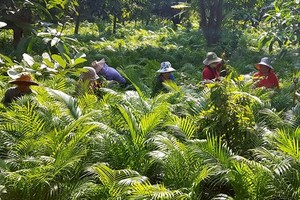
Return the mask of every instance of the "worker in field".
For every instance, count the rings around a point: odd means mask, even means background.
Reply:
[[[84,67],[83,68],[83,73],[80,75],[79,80],[79,84],[77,89],[76,87],[76,93],[84,93],[88,91],[89,92],[95,93],[97,90],[97,89],[101,88],[101,83],[102,82],[98,81],[99,77],[96,73],[95,69],[91,67],[86,66]]]
[[[172,69],[171,63],[168,61],[164,61],[166,62],[162,62],[161,65],[160,69],[156,72],[159,73],[156,77],[153,85],[152,96],[154,96],[160,92],[164,92],[167,91],[164,85],[162,84],[165,82],[171,81],[175,81],[175,78],[172,72],[176,71],[173,67]]]
[[[217,56],[216,53],[212,52],[208,52],[206,57],[203,63],[205,65],[202,72],[202,80],[205,82],[209,82],[217,80],[220,80],[220,75],[222,76],[224,76],[226,75],[226,71],[222,71],[221,74],[220,74],[220,70],[222,66],[224,63],[223,59]]]
[[[38,86],[39,84],[34,81],[29,73],[23,72],[24,73],[20,73],[16,79],[9,82],[10,84],[14,84],[16,85],[15,87],[11,87],[6,91],[2,100],[2,103],[6,106],[8,106],[13,101],[18,99],[25,95],[29,95],[33,93],[33,92],[30,87],[31,86]]]
[[[254,86],[256,87],[275,88],[279,88],[279,82],[277,77],[271,64],[270,63],[270,59],[267,57],[263,57],[260,62],[255,65],[255,66],[258,71],[253,76]]]
[[[126,85],[126,79],[115,69],[114,68],[107,65],[104,58],[99,61],[96,60],[91,63],[92,66],[95,70],[98,76],[102,76],[108,81],[114,81],[120,84],[120,86],[125,87]]]

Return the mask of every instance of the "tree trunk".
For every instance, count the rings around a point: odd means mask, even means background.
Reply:
[[[21,28],[17,26],[13,25],[12,30],[13,28],[13,43],[14,47],[18,47],[17,46],[23,37],[23,33],[24,33],[22,28]]]
[[[78,34],[79,33],[80,19],[80,14],[78,14],[76,18],[75,27],[74,34]]]
[[[117,17],[115,16],[113,16],[113,34],[117,33],[116,32],[116,31]]]
[[[221,37],[221,26],[223,17],[222,16],[223,4],[223,0],[199,0],[200,10],[200,28],[201,28],[206,39],[208,47],[218,43]]]

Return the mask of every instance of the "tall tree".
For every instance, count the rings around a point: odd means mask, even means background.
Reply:
[[[29,0],[25,1],[21,0],[2,0],[0,3],[0,20],[7,23],[6,29],[13,29],[14,35],[13,42],[15,46],[20,42],[22,38],[30,34],[33,30],[34,24],[39,20],[51,19],[57,21],[58,21],[66,16],[69,16],[74,11],[77,4],[77,0],[68,0],[70,1],[58,0],[54,1],[50,0]]]
[[[222,0],[199,0],[200,16],[200,26],[202,30],[207,41],[207,44],[210,46],[217,43],[220,40],[221,36],[221,26],[223,18],[223,5],[224,1]]]

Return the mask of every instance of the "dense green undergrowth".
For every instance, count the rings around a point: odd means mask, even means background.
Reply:
[[[223,31],[224,37],[219,45],[212,47],[206,47],[203,37],[198,30],[187,30],[181,26],[175,31],[167,25],[163,27],[156,26],[148,27],[131,24],[119,28],[116,35],[111,35],[109,27],[99,29],[95,24],[83,23],[79,35],[73,35],[71,26],[66,29],[60,40],[56,40],[54,32],[45,34],[32,38],[18,51],[9,48],[10,34],[1,32],[1,44],[8,46],[1,51],[0,97],[9,88],[7,70],[12,69],[31,72],[40,85],[32,88],[36,94],[22,98],[6,108],[0,103],[0,199],[173,199],[300,199],[300,155],[299,150],[300,132],[298,126],[300,122],[300,104],[294,95],[298,88],[299,47],[289,47],[283,56],[282,49],[275,49],[270,53],[263,48],[258,49],[257,40],[260,34],[258,30]],[[108,64],[117,68],[130,81],[131,86],[127,89],[106,85],[95,94],[87,91],[76,93],[77,80],[83,66],[88,65],[95,59],[105,58]],[[246,80],[241,74],[254,72],[254,64],[258,62],[262,56],[271,56],[274,68],[280,79],[280,90],[271,90],[252,87],[251,80]],[[208,51],[214,51],[226,60],[226,66],[233,72],[220,82],[204,85],[201,82],[202,61]],[[176,84],[168,84],[169,92],[150,97],[152,83],[161,62],[169,60],[175,69]]]

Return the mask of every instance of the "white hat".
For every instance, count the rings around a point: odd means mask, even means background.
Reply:
[[[87,71],[81,74],[80,79],[84,81],[86,80],[90,80],[93,81],[99,79],[99,77],[96,73],[95,69],[91,67],[85,66],[87,67],[82,67],[87,70]]]
[[[105,63],[105,59],[104,58],[99,61],[96,60],[91,63],[92,67],[96,70],[96,74],[97,73],[104,67]]]
[[[263,57],[260,62],[255,65],[256,68],[259,69],[259,65],[263,65],[268,67],[272,69],[273,69],[273,68],[270,63],[270,61],[268,57]]]
[[[208,52],[206,58],[203,62],[203,64],[208,65],[210,65],[212,63],[219,62],[223,60],[217,56],[216,53],[212,52]]]
[[[168,61],[164,62],[161,63],[161,68],[156,72],[160,73],[164,73],[176,71],[175,69],[171,67],[171,63]]]

